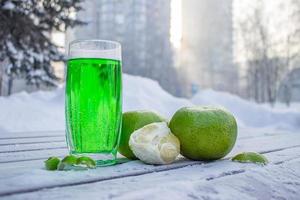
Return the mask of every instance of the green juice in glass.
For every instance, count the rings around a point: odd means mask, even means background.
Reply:
[[[121,67],[121,62],[118,60],[98,58],[70,58],[67,63],[66,92],[66,108],[67,140],[71,155],[72,154],[98,155],[99,153],[104,154],[113,155],[112,160],[104,161],[100,165],[111,164],[116,161],[116,156],[120,135],[122,111],[122,83],[121,76],[122,72]]]

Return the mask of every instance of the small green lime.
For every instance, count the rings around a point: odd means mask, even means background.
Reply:
[[[83,165],[89,168],[94,168],[96,167],[96,163],[92,158],[84,156],[80,157],[79,157],[76,162],[76,165]]]
[[[58,165],[60,161],[60,159],[56,157],[49,157],[45,162],[44,160],[45,166],[45,168],[48,170],[57,170]]]
[[[199,106],[195,107],[185,107],[178,110],[174,115],[170,121],[169,126],[173,134],[179,139],[180,143],[181,154],[186,157],[190,159],[197,160],[213,160],[221,158],[228,154],[234,146],[237,136],[237,124],[235,119],[233,115],[229,112],[224,109],[210,106]]]
[[[268,163],[268,159],[263,155],[255,152],[244,152],[242,153],[241,153],[233,157],[232,160],[233,161],[244,163],[251,163],[262,164],[264,165]]]
[[[140,110],[138,111],[132,111],[123,113],[122,120],[122,128],[120,142],[118,150],[120,154],[121,154],[129,159],[137,159],[136,157],[131,150],[129,146],[129,140],[131,135],[134,131],[143,127],[151,123],[158,122],[162,122],[167,120],[155,112]]]

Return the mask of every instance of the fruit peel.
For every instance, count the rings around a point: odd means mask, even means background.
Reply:
[[[232,161],[244,163],[252,163],[264,165],[268,164],[269,161],[268,160],[264,155],[254,152],[245,152],[238,154],[232,158]]]
[[[60,164],[60,159],[57,157],[49,157],[45,162],[44,160],[45,166],[45,168],[48,170],[52,171],[57,170],[58,166],[59,162]]]
[[[44,160],[45,166],[45,168],[48,170],[53,170],[51,171],[57,170],[61,171],[74,170],[79,170],[92,169],[96,168],[96,161],[91,158],[87,156],[75,157],[77,156],[71,155],[67,155],[69,156],[65,156],[61,161],[58,157],[49,157],[45,162]]]
[[[65,157],[60,161],[59,165],[58,163],[58,168],[56,169],[61,170],[71,170],[74,165],[75,165],[77,161],[77,157],[73,155],[69,155]]]
[[[88,168],[96,168],[96,163],[92,158],[84,156],[82,156],[78,158],[76,162],[76,165]]]

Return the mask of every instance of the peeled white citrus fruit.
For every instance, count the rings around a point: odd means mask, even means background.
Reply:
[[[175,135],[173,135],[168,127],[166,122],[155,122],[157,123],[152,123],[145,126],[133,132],[130,137],[129,142],[129,146],[135,156],[144,162],[150,164],[168,164],[173,162],[180,153],[180,145],[179,141]]]

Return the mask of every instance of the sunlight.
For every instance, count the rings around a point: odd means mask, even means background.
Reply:
[[[180,48],[181,44],[182,32],[182,19],[181,0],[171,0],[171,19],[170,36],[170,40],[172,44],[176,49]]]

